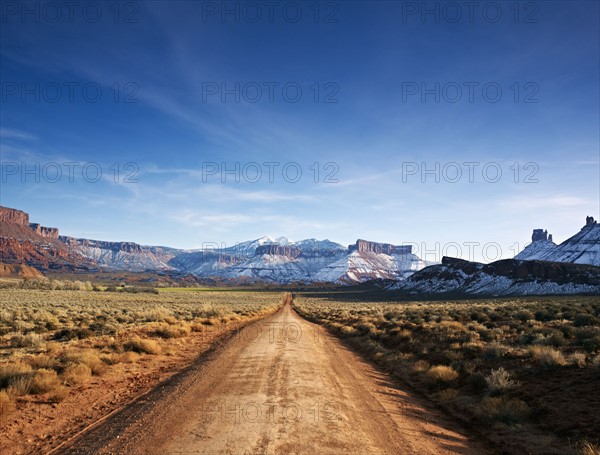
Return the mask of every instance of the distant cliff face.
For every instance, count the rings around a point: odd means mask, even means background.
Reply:
[[[71,247],[76,247],[97,248],[111,251],[115,253],[121,252],[132,253],[142,253],[142,249],[140,245],[132,242],[118,242],[102,241],[85,239],[81,239],[65,236],[59,236],[60,240]]]
[[[26,264],[41,270],[72,270],[84,268],[89,268],[90,264],[85,261],[79,256],[75,255],[58,239],[59,235],[58,228],[48,228],[36,223],[29,224],[29,215],[22,211],[5,207],[0,207],[0,261],[9,264]]]
[[[276,256],[282,256],[286,257],[290,259],[295,259],[299,257],[302,252],[299,248],[281,245],[275,244],[266,244],[257,247],[255,251],[255,256],[269,255]]]
[[[4,222],[22,225],[27,226],[29,225],[29,215],[22,211],[5,207],[0,207],[0,222]]]
[[[83,257],[101,266],[114,269],[135,271],[156,270],[170,270],[174,268],[168,262],[173,259],[178,251],[168,248],[148,246],[143,246],[133,242],[118,242],[102,241],[69,237],[67,236],[60,236],[60,240],[69,247],[70,250]]]
[[[389,255],[396,254],[412,254],[412,246],[410,245],[398,246],[389,244],[373,242],[359,239],[354,245],[349,245],[348,249],[349,253],[356,251],[360,253],[364,253],[385,254]]]
[[[58,239],[58,229],[56,228],[44,227],[37,223],[29,223],[29,215],[25,212],[18,210],[0,206],[0,222],[3,222],[21,226],[26,226],[33,230],[37,235],[44,237]]]
[[[29,227],[37,234],[43,237],[57,239],[59,238],[59,232],[57,228],[44,227],[39,224],[35,223],[29,223]]]

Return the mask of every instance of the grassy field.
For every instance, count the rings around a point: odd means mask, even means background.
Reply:
[[[599,454],[600,424],[600,297],[565,297],[492,299],[467,301],[380,303],[340,300],[339,295],[326,298],[302,294],[295,299],[295,309],[305,317],[324,326],[406,383],[416,388],[477,431],[489,438],[505,453],[572,453]]]
[[[27,399],[42,403],[60,402],[67,396],[72,388],[89,381],[94,376],[101,376],[109,369],[122,362],[135,363],[149,356],[170,355],[175,343],[195,333],[209,331],[211,327],[255,317],[272,312],[282,304],[282,293],[236,292],[184,292],[163,290],[158,294],[147,292],[97,292],[85,290],[59,290],[0,288],[0,420],[15,411],[21,401]],[[65,283],[54,283],[51,287],[87,289],[92,286],[85,283]]]

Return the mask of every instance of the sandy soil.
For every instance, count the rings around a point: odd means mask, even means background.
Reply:
[[[462,429],[424,401],[400,390],[388,378],[345,348],[322,328],[299,317],[287,304],[275,315],[249,325],[231,337],[200,362],[164,382],[140,399],[92,427],[70,442],[59,447],[56,453],[201,454],[407,454],[486,453],[482,446],[468,437]]]

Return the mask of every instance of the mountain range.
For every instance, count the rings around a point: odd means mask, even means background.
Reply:
[[[413,253],[411,245],[393,245],[360,239],[346,247],[333,241],[312,239],[292,241],[284,237],[277,238],[265,237],[240,243],[230,247],[184,250],[161,246],[145,246],[130,242],[113,242],[61,236],[57,229],[30,222],[28,213],[0,206],[0,263],[30,265],[42,271],[68,271],[79,272],[105,270],[137,272],[149,271],[192,275],[200,279],[216,279],[229,282],[316,283],[349,284],[370,281],[395,282],[391,287],[411,293],[438,293],[455,292],[474,295],[486,293],[496,295],[511,294],[600,292],[600,262],[600,225],[590,216],[581,231],[557,246],[550,235],[543,229],[534,229],[531,243],[513,259],[483,264],[445,257],[441,264],[426,262]]]
[[[302,282],[309,283],[320,282],[349,283],[380,279],[400,280],[430,264],[412,253],[412,246],[400,246],[368,241],[360,239],[347,247],[329,240],[308,239],[300,241],[292,241],[284,237],[278,238],[265,237],[224,248],[196,250],[184,250],[158,246],[145,246],[130,242],[112,242],[61,236],[57,228],[49,228],[30,222],[28,213],[5,207],[0,208],[0,262],[27,264],[42,270],[94,270],[103,269],[137,271],[174,271],[190,274],[200,278],[217,278],[234,281],[241,280],[245,282],[262,281],[279,283]]]

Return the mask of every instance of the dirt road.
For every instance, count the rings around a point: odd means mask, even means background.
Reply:
[[[60,448],[59,453],[200,454],[416,454],[483,453],[483,449],[465,436],[458,426],[420,400],[398,389],[387,378],[344,347],[321,327],[303,320],[287,304],[281,311],[265,320],[253,323],[234,335],[209,356],[125,409],[116,413],[83,434],[68,446]]]

